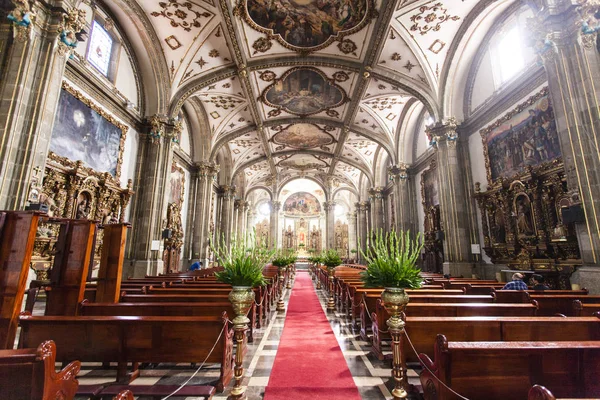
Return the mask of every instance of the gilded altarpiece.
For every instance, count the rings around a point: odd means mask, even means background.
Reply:
[[[338,253],[343,257],[348,258],[350,257],[349,253],[348,242],[348,224],[341,221],[337,220],[334,227],[334,238],[335,248]]]
[[[256,223],[255,228],[255,239],[257,247],[267,247],[270,242],[270,221],[266,218],[261,221]]]
[[[557,136],[553,109],[545,88],[489,126],[480,131],[483,142],[488,184],[487,191],[482,192],[480,183],[475,184],[475,197],[481,212],[485,252],[495,264],[504,264],[514,270],[534,271],[544,275],[549,286],[560,289],[570,289],[569,277],[577,265],[581,264],[579,248],[573,224],[563,224],[561,209],[573,205],[572,197],[568,192]]]
[[[164,239],[163,260],[165,270],[169,272],[178,272],[180,267],[181,251],[183,245],[184,237],[181,212],[182,212],[184,198],[185,176],[183,168],[175,163],[173,163],[171,168],[167,217],[164,226],[165,231],[169,233],[168,237]]]
[[[46,161],[44,178],[40,187],[36,176],[32,181],[29,196],[29,203],[40,203],[48,206],[48,215],[55,218],[88,219],[98,221],[101,225],[124,222],[124,214],[133,193],[131,179],[125,188],[120,187],[120,176],[127,126],[121,123],[81,93],[64,82],[62,89],[79,102],[75,111],[88,107],[101,119],[103,124],[110,124],[121,132],[117,151],[114,155],[115,160],[107,160],[107,163],[113,162],[112,173],[95,171],[80,160],[73,160],[58,155],[50,151]],[[59,225],[51,222],[41,222],[38,229],[32,260],[32,266],[39,280],[45,280],[48,270],[52,265]],[[100,257],[103,240],[103,229],[98,229],[91,271],[99,266]],[[81,112],[73,112],[73,118],[81,123]],[[90,132],[78,132],[85,139]],[[72,136],[78,133],[71,132]]]
[[[424,244],[423,267],[423,271],[442,273],[444,259],[442,238],[442,233],[439,198],[437,171],[437,164],[435,160],[432,160],[430,167],[421,174],[421,196],[424,213]]]

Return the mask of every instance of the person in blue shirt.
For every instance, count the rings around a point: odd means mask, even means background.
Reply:
[[[502,289],[503,290],[528,290],[527,286],[523,280],[524,276],[520,273],[515,273],[512,277],[512,281],[507,283]]]
[[[201,262],[196,261],[190,266],[189,271],[193,271],[201,269],[202,264],[201,263]]]

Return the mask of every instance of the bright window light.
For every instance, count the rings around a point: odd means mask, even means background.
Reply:
[[[346,210],[344,206],[339,204],[336,204],[335,207],[335,216],[338,217],[339,217],[345,214]]]
[[[93,22],[90,40],[90,44],[87,56],[87,60],[102,73],[106,76],[108,76],[111,55],[113,43],[113,39],[109,34],[95,19]]]
[[[266,216],[270,215],[271,211],[271,208],[269,204],[265,202],[266,203],[262,203],[258,208],[258,210],[261,215]]]
[[[501,83],[505,82],[524,69],[524,61],[522,53],[522,41],[518,27],[519,26],[514,26],[504,35],[498,43],[496,49],[496,58],[499,68]]]

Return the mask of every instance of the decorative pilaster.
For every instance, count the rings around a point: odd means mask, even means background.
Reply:
[[[358,251],[357,240],[357,212],[351,212],[347,214],[348,226],[348,245],[349,251],[354,250]],[[357,259],[358,255],[357,253],[350,253],[350,258]]]
[[[384,216],[383,193],[384,187],[374,187],[369,190],[370,201],[371,203],[371,209],[372,231],[377,232],[381,230],[385,230],[384,223]]]
[[[326,216],[326,243],[328,249],[335,249],[335,209],[336,201],[323,202]]]
[[[467,204],[469,200],[466,194],[466,169],[462,167],[460,160],[462,150],[458,145],[457,121],[453,118],[449,118],[443,123],[439,122],[426,130],[437,151],[437,169],[439,189],[440,211],[443,223],[442,228],[445,234],[444,247],[444,272],[454,275],[470,276],[472,273],[471,252],[470,244],[471,230]]]
[[[413,204],[415,200],[414,196],[410,196],[410,184],[408,171],[409,167],[406,163],[402,163],[388,167],[388,173],[393,183],[394,199],[396,210],[396,223],[395,230],[398,232],[402,232],[410,230],[412,232],[416,232],[416,227],[413,222],[415,213],[415,208]]]
[[[355,205],[357,212],[357,220],[358,224],[359,242],[357,249],[360,253],[359,247],[363,252],[366,251],[367,240],[368,230],[368,222],[369,202],[356,202]],[[359,254],[360,261],[365,261],[364,260],[361,254]]]
[[[153,243],[159,243],[162,238],[162,221],[166,218],[167,210],[167,186],[172,164],[173,152],[173,139],[176,135],[177,126],[163,117],[154,115],[147,123],[147,132],[141,137],[138,154],[137,165],[138,170],[143,170],[135,190],[137,194],[133,219],[133,233],[131,242],[133,250],[131,258],[135,260],[134,271],[134,276],[154,275],[163,272],[162,254]]]
[[[281,207],[281,202],[277,201],[271,201],[270,204],[271,208],[270,221],[270,237],[271,239],[270,248],[275,249],[278,245],[277,240],[279,227],[279,211]]]
[[[212,195],[212,187],[214,179],[219,171],[219,166],[213,163],[205,162],[201,162],[195,165],[197,169],[196,180],[195,202],[190,202],[190,209],[193,205],[193,240],[191,244],[192,252],[192,258],[190,263],[197,261],[202,261],[205,268],[208,264],[207,259],[207,251],[209,243],[209,226]]]
[[[48,3],[25,0],[10,0],[11,6],[6,12],[8,21],[3,21],[5,28],[10,23],[11,29],[0,30],[0,43],[4,43],[5,47],[0,47],[0,57],[3,61],[2,71],[3,75],[0,81],[0,210],[21,209],[26,205],[30,187],[41,184],[61,88],[61,84],[69,52],[57,51],[65,41],[70,41],[74,47],[80,38],[85,24],[83,11],[73,8],[69,0],[60,3],[63,8],[55,7]],[[43,171],[37,177],[34,171]]]

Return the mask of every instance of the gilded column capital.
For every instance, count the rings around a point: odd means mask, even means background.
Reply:
[[[58,28],[58,39],[56,48],[58,53],[63,56],[69,57],[79,42],[80,36],[86,24],[85,18],[86,14],[85,10],[74,8],[67,13],[63,15],[63,18]]]
[[[8,13],[7,18],[10,22],[13,28],[13,38],[18,42],[26,42],[29,40],[31,32],[31,24],[35,17],[35,13],[31,8],[30,2],[27,0],[10,0],[14,7],[14,9]]]
[[[455,117],[449,117],[444,121],[440,121],[430,126],[426,127],[425,131],[429,139],[431,145],[437,148],[438,144],[442,142],[446,142],[450,146],[455,146],[458,139],[458,134],[457,130],[458,126],[458,123]]]
[[[361,212],[365,212],[369,210],[370,208],[370,203],[365,201],[358,203],[359,205],[359,211]]]
[[[147,135],[147,138],[151,144],[158,144],[162,143],[163,138],[165,135],[165,128],[166,122],[165,118],[159,115],[153,115],[147,120],[147,124],[149,128]]]
[[[388,173],[390,177],[390,178],[393,182],[406,181],[408,178],[408,173],[409,165],[405,163],[402,162],[395,165],[388,167]]]
[[[379,200],[383,199],[383,194],[384,188],[379,186],[378,187],[374,187],[370,188],[368,192],[369,192],[370,198],[373,199]]]
[[[271,208],[271,210],[277,212],[280,210],[281,206],[281,202],[279,201],[272,201],[270,202]]]
[[[323,203],[324,208],[326,212],[334,211],[336,203],[335,201],[327,201]]]

